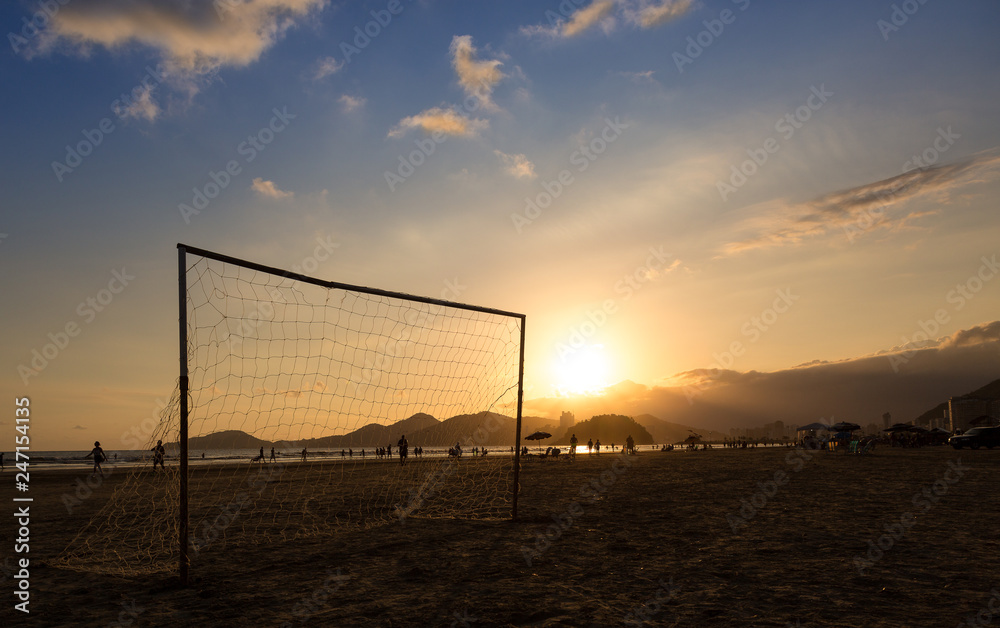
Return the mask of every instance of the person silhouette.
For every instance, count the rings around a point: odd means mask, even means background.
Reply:
[[[401,438],[397,444],[399,452],[400,466],[404,464],[408,455],[408,442],[404,434]]]
[[[578,444],[578,440],[574,432],[571,437],[570,442],[570,454],[575,456],[576,450]]]
[[[165,471],[164,460],[165,450],[162,444],[162,440],[158,440],[156,446],[150,450],[154,452],[153,465],[154,472],[158,464]]]
[[[276,459],[275,451],[274,447],[271,447],[270,452],[270,461],[275,463]]]
[[[94,462],[94,468],[92,472],[92,476],[98,473],[103,477],[103,471],[100,464],[106,460],[106,456],[98,441],[95,441],[93,450],[85,456],[85,458],[93,456]]]

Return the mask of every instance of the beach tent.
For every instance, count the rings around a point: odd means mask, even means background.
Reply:
[[[797,432],[808,431],[829,430],[830,426],[818,422],[817,422],[802,426],[797,428]]]
[[[857,424],[849,422],[841,422],[833,425],[828,428],[830,431],[839,432],[850,432],[860,430],[861,426]]]
[[[942,444],[946,442],[951,435],[950,431],[940,428],[933,428],[928,434],[932,441],[933,442]]]

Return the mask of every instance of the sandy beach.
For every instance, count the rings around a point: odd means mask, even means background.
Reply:
[[[953,626],[1000,609],[1000,542],[996,534],[1000,509],[995,483],[1000,451],[955,451],[945,447],[880,450],[863,456],[792,449],[645,453],[625,459],[613,454],[524,461],[517,522],[417,519],[363,530],[200,554],[192,567],[192,584],[184,589],[167,573],[128,577],[81,573],[56,566],[60,552],[100,507],[122,475],[113,476],[69,514],[60,496],[74,490],[80,471],[37,472],[31,475],[30,616],[13,610],[17,600],[8,593],[0,619],[9,626],[327,625],[334,626],[828,626],[849,627]],[[1,477],[4,508],[0,529],[5,540],[0,562],[12,566],[14,476],[9,465]],[[5,571],[3,581],[10,592],[15,582]]]

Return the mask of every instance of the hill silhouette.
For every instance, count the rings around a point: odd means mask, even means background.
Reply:
[[[1000,379],[997,379],[971,392],[961,395],[955,395],[954,398],[967,397],[993,399],[1000,399]],[[914,422],[917,425],[924,425],[929,424],[932,420],[948,416],[948,401],[944,401],[926,411],[917,417]]]
[[[511,446],[516,420],[507,416],[490,412],[458,415],[409,435],[408,440],[413,446],[449,446],[459,442],[464,446],[468,438],[473,437],[477,445],[495,446],[500,445]]]
[[[633,417],[636,422],[645,427],[653,438],[655,443],[668,444],[681,442],[693,432],[700,434],[705,441],[721,441],[729,436],[718,431],[701,429],[695,429],[689,426],[665,421],[650,414],[642,414]]]
[[[997,379],[963,396],[964,397],[974,397],[994,399],[1000,399],[1000,379]]]
[[[624,415],[597,415],[588,420],[578,423],[550,444],[557,445],[569,445],[571,435],[575,433],[581,445],[589,440],[600,441],[604,447],[612,444],[623,445],[630,434],[632,436],[636,445],[650,445],[654,443],[652,435],[641,425],[632,418]]]
[[[426,413],[418,413],[391,425],[369,424],[349,433],[308,439],[271,441],[260,439],[239,430],[231,430],[190,438],[189,449],[251,449],[277,447],[284,449],[295,449],[303,447],[310,449],[370,448],[395,444],[401,436],[405,434],[411,446],[438,447],[447,447],[459,442],[465,447],[469,438],[475,439],[476,445],[491,447],[503,446],[510,447],[514,445],[513,441],[516,419],[502,414],[485,412],[481,413],[458,415],[442,421]],[[526,435],[540,429],[552,432],[558,429],[558,421],[536,416],[523,416],[522,421],[522,434]],[[177,447],[176,442],[167,445]]]
[[[256,449],[260,447],[272,447],[272,442],[259,439],[239,430],[228,430],[203,436],[189,438],[188,443],[189,450],[234,449]],[[174,448],[177,444],[171,443]]]
[[[409,435],[442,423],[437,418],[425,413],[417,413],[407,418],[390,425],[374,424],[368,424],[346,435],[336,435],[298,441],[296,444],[309,448],[360,448],[382,446],[396,443],[402,435],[407,435],[408,440],[412,440]]]
[[[309,448],[314,449],[372,448],[396,443],[401,436],[405,434],[411,446],[447,447],[459,442],[466,446],[468,439],[473,437],[476,445],[490,447],[511,447],[516,419],[499,413],[484,412],[473,414],[462,414],[441,421],[427,413],[417,413],[392,425],[372,424],[366,425],[350,433],[294,441],[270,441],[258,438],[239,430],[231,430],[190,438],[189,449],[252,449],[276,447],[283,449]],[[668,422],[648,414],[631,417],[621,415],[608,414],[595,416],[566,430],[560,428],[557,420],[536,416],[522,416],[522,437],[538,430],[549,432],[554,437],[545,444],[568,445],[571,434],[575,433],[582,442],[592,438],[606,445],[624,443],[626,437],[631,434],[638,445],[681,442],[693,429],[687,426]],[[721,440],[724,434],[706,430],[697,430],[706,440]],[[168,445],[176,448],[176,442]]]

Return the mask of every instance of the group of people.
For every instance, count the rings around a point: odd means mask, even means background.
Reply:
[[[596,442],[589,438],[586,446],[589,453],[599,454],[602,446],[599,438]],[[636,454],[634,438],[630,434],[626,440],[623,452],[627,454]],[[574,432],[571,436],[569,453],[575,456],[578,445],[578,439]],[[611,451],[617,451],[617,447],[613,442],[610,447]]]
[[[375,451],[375,455],[377,459],[387,459],[392,457],[392,444],[382,447],[378,447]],[[397,444],[397,452],[401,459],[407,459],[409,450],[408,444],[404,435]],[[422,447],[417,446],[412,448],[413,457],[420,457],[423,453]],[[353,456],[353,449],[346,452],[342,448],[341,457],[349,456]]]
[[[408,457],[409,449],[408,442],[404,434],[397,444],[397,450],[402,465]],[[392,456],[392,444],[382,447],[377,447],[374,453],[377,459],[384,459]],[[251,462],[258,462],[262,464],[268,460],[265,454],[264,448],[260,447],[258,455],[253,458]],[[340,454],[342,458],[349,457],[353,458],[355,454],[353,448],[341,449]],[[300,455],[303,462],[307,461],[308,452],[307,448],[303,448]],[[276,462],[276,453],[273,446],[270,450],[270,462]],[[423,452],[422,447],[416,447],[414,450],[414,456],[422,456]],[[366,449],[361,449],[358,453],[364,459],[367,455]],[[161,451],[158,455],[162,467],[162,445],[158,444]]]

